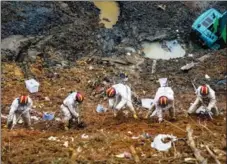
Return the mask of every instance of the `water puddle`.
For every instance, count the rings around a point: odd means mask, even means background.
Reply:
[[[178,40],[174,40],[170,41],[156,42],[150,43],[146,42],[142,44],[143,50],[144,54],[145,52],[145,57],[147,57],[153,59],[161,59],[168,60],[172,58],[176,58],[183,57],[185,55],[185,51],[177,41]]]
[[[100,23],[103,23],[105,26],[105,28],[112,28],[116,23],[118,19],[118,17],[120,13],[120,11],[118,3],[113,1],[111,2],[112,1],[106,2],[101,1],[99,2],[100,1],[95,1],[94,3],[96,7],[100,9],[100,13],[99,17],[100,19]]]

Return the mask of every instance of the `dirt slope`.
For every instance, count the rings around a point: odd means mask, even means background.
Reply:
[[[187,144],[182,141],[176,143],[176,151],[172,147],[169,152],[162,153],[157,151],[150,146],[153,137],[158,134],[172,134],[181,138],[185,138],[187,133],[185,131],[186,125],[191,124],[194,131],[193,135],[197,146],[202,151],[202,155],[207,158],[209,163],[215,163],[203,146],[207,145],[211,148],[222,163],[226,162],[225,154],[226,150],[226,120],[225,116],[226,112],[226,92],[225,87],[216,86],[218,89],[216,93],[218,102],[217,105],[222,111],[222,115],[215,118],[212,121],[194,116],[186,117],[185,112],[195,97],[193,89],[190,83],[185,77],[190,75],[194,77],[199,77],[198,84],[203,80],[206,72],[211,78],[210,84],[214,84],[215,80],[224,78],[226,57],[224,55],[226,50],[211,54],[212,56],[191,70],[187,73],[182,73],[179,69],[188,59],[177,59],[169,61],[158,60],[157,72],[152,76],[149,69],[153,60],[148,59],[141,66],[145,72],[138,72],[138,77],[129,72],[129,82],[140,98],[153,97],[159,84],[157,82],[158,78],[166,76],[166,71],[169,71],[170,86],[172,86],[176,94],[177,120],[173,122],[169,120],[168,113],[165,117],[166,121],[160,124],[155,121],[149,121],[142,118],[147,113],[140,106],[138,110],[139,116],[139,120],[134,120],[130,114],[128,118],[123,114],[114,119],[111,111],[99,115],[95,110],[99,102],[107,106],[107,101],[101,97],[92,95],[96,87],[92,84],[97,84],[106,76],[110,77],[120,72],[124,67],[110,66],[101,63],[97,60],[86,63],[87,59],[81,61],[77,61],[76,66],[70,69],[46,69],[42,67],[43,62],[43,58],[38,58],[34,64],[30,65],[31,71],[41,84],[39,93],[29,94],[34,102],[35,109],[39,111],[59,111],[59,107],[62,101],[71,90],[80,90],[85,94],[86,98],[82,106],[83,112],[83,117],[86,127],[82,128],[75,127],[66,132],[62,130],[61,124],[56,121],[33,123],[34,130],[30,131],[25,129],[19,124],[13,131],[8,131],[5,127],[5,120],[2,120],[2,144],[1,148],[2,158],[2,163],[70,163],[95,163],[135,163],[134,158],[130,159],[121,159],[114,156],[125,151],[130,152],[130,145],[134,146],[141,163],[184,163],[185,158],[194,158],[193,153]],[[8,114],[8,108],[14,98],[23,93],[28,93],[24,85],[24,75],[20,68],[14,63],[4,63],[2,65],[2,114]],[[132,136],[138,136],[148,132],[152,138],[141,137],[138,139],[132,139]],[[51,141],[47,139],[51,136],[57,137],[57,141]],[[68,140],[68,148],[62,145]],[[83,134],[88,136],[88,138],[80,138]],[[46,101],[45,97],[49,97],[50,101]],[[172,63],[172,67],[167,65]],[[196,54],[200,56],[205,54]],[[192,164],[196,161],[190,161]]]

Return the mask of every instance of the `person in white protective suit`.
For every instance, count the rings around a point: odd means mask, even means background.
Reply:
[[[205,85],[200,86],[196,89],[196,93],[197,97],[194,103],[192,104],[188,110],[188,114],[191,114],[196,112],[199,107],[199,106],[203,105],[205,108],[206,106],[207,112],[211,113],[210,112],[214,113],[215,116],[219,115],[219,113],[218,109],[216,105],[216,101],[215,92],[209,85],[205,84]]]
[[[163,121],[163,111],[169,110],[170,117],[173,119],[175,119],[175,114],[174,97],[174,93],[171,87],[159,87],[157,93],[156,91],[155,97],[153,103],[150,108],[146,116],[147,119],[157,114],[159,123]]]
[[[31,118],[30,113],[32,109],[31,109],[33,104],[32,99],[28,96],[21,96],[14,99],[10,108],[9,114],[7,118],[7,127],[8,129],[12,129],[17,123],[17,122],[20,118],[20,117],[22,118],[24,123],[26,127],[30,129],[31,123]]]
[[[106,94],[109,99],[109,107],[113,109],[114,110],[114,114],[115,118],[117,116],[117,112],[119,111],[125,106],[129,107],[129,108],[132,113],[134,118],[137,119],[138,119],[137,115],[134,108],[132,104],[132,99],[131,101],[132,93],[130,87],[127,85],[125,85],[120,83],[118,84],[112,85],[112,87],[111,87],[106,90]]]
[[[61,110],[63,114],[63,121],[65,130],[68,130],[70,125],[70,123],[74,118],[77,119],[78,124],[82,123],[81,122],[80,117],[79,104],[83,103],[84,97],[80,92],[72,92],[71,94],[66,97],[61,106]]]

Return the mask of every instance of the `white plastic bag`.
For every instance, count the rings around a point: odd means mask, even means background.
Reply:
[[[161,134],[157,135],[154,139],[155,140],[151,143],[151,147],[152,147],[160,151],[166,151],[171,148],[171,144],[172,142],[177,140],[177,137],[175,136],[163,134]],[[162,140],[166,138],[171,138],[171,141],[167,142],[168,143],[163,143],[163,142]]]
[[[167,80],[169,79],[165,78],[160,78],[159,81],[161,87],[167,87],[168,85]]]

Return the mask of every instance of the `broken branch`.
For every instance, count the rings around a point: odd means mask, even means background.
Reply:
[[[190,147],[192,150],[194,154],[194,155],[198,161],[202,164],[207,164],[207,159],[206,159],[200,154],[200,150],[196,148],[195,143],[192,136],[193,132],[193,129],[192,131],[191,127],[189,123],[186,128],[187,134],[188,132],[187,138],[188,136],[188,142],[187,142]]]
[[[135,146],[130,146],[130,149],[134,157],[136,163],[140,163],[140,160],[138,156],[134,147]]]
[[[209,148],[206,144],[206,148],[209,153],[215,161],[216,163],[217,164],[221,164],[219,160],[217,158]]]

